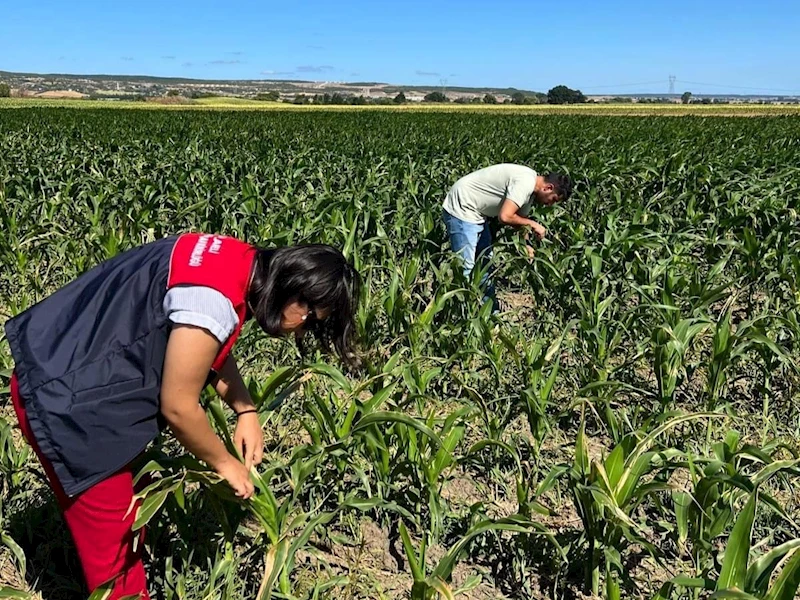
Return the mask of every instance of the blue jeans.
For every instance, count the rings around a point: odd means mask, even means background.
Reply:
[[[479,268],[485,268],[491,259],[492,253],[492,237],[488,222],[472,223],[464,221],[443,210],[442,215],[450,242],[451,249],[460,256],[462,264],[464,276],[469,279],[474,268],[477,264]],[[494,285],[491,279],[489,269],[482,275],[480,283],[484,291],[484,301],[492,301],[494,311],[499,311],[499,304],[496,298]]]

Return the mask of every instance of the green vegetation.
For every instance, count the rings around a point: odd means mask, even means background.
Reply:
[[[443,92],[435,91],[430,93],[429,93],[424,96],[424,101],[432,103],[445,103],[449,101],[446,95]]]
[[[272,92],[260,93],[255,96],[255,99],[261,101],[268,101],[277,102],[280,98],[280,94],[276,91],[270,91]]]
[[[266,432],[265,462],[254,474],[255,500],[238,504],[224,484],[165,435],[142,460],[141,471],[156,478],[143,492],[137,526],[148,526],[146,543],[152,592],[159,598],[359,599],[510,598],[793,598],[800,575],[798,487],[800,261],[798,116],[742,119],[631,117],[491,112],[383,110],[246,110],[235,111],[23,108],[0,111],[0,318],[17,313],[103,259],[146,241],[186,230],[219,231],[264,245],[322,241],[342,248],[365,277],[358,322],[363,342],[363,368],[350,373],[314,354],[302,362],[290,341],[265,339],[250,323],[236,348]],[[495,260],[505,315],[496,319],[480,306],[477,280],[463,281],[447,246],[439,215],[442,197],[458,176],[501,160],[570,173],[578,183],[572,201],[537,214],[551,233],[530,261],[514,232],[500,231]],[[0,584],[52,600],[81,597],[70,542],[32,454],[20,440],[6,394],[0,426]],[[203,397],[210,420],[223,436],[233,418],[220,401]],[[0,339],[0,386],[7,386],[12,360]]]
[[[727,104],[714,103],[710,105],[695,103],[688,104],[642,101],[634,103],[618,103],[546,104],[546,95],[543,103],[537,103],[536,97],[523,97],[519,105],[514,102],[494,105],[484,104],[481,99],[444,103],[383,101],[379,103],[363,105],[324,105],[311,103],[312,96],[305,97],[304,105],[270,102],[227,96],[210,96],[172,105],[147,102],[144,95],[128,100],[16,98],[0,99],[0,110],[24,108],[135,109],[160,110],[211,110],[284,111],[293,112],[302,110],[323,111],[427,112],[497,113],[539,115],[548,114],[565,115],[570,114],[593,115],[631,115],[681,116],[686,115],[709,116],[751,116],[800,115],[800,105],[759,104],[751,103]]]
[[[547,102],[550,104],[578,104],[587,102],[587,99],[580,90],[575,90],[563,85],[559,85],[549,90],[547,94]]]

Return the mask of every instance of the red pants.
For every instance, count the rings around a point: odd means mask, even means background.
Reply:
[[[128,595],[140,595],[144,600],[149,600],[144,569],[140,554],[141,543],[137,552],[133,550],[134,533],[131,528],[135,514],[135,509],[126,517],[134,493],[132,472],[128,469],[124,469],[76,496],[71,498],[66,495],[56,477],[52,466],[42,454],[32,434],[22,399],[19,394],[16,375],[12,375],[10,387],[13,404],[23,435],[39,458],[54,492],[76,546],[89,590],[93,591],[102,584],[116,577],[114,588],[109,600],[115,600]]]

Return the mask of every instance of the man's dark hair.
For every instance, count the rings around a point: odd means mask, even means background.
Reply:
[[[573,186],[572,180],[567,175],[560,173],[549,173],[544,176],[545,183],[553,185],[556,193],[560,201],[568,200],[572,192]]]
[[[360,275],[336,248],[326,245],[298,245],[273,249],[259,249],[249,295],[249,300],[253,316],[265,332],[273,336],[281,335],[280,327],[282,311],[286,303],[294,299],[307,304],[314,311],[330,311],[329,316],[323,320],[317,321],[313,315],[307,328],[315,337],[323,351],[330,351],[331,345],[343,361],[351,364],[357,361],[355,354],[355,317],[360,295]],[[305,350],[300,339],[300,350]]]

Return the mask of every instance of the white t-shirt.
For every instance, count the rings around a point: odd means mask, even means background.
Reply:
[[[484,223],[487,217],[497,217],[503,201],[507,198],[521,208],[517,213],[527,217],[532,203],[537,174],[533,169],[522,165],[504,163],[487,167],[471,173],[459,179],[449,191],[444,201],[443,208],[454,217],[470,223]]]
[[[238,325],[238,318],[231,302],[223,294],[212,288],[204,286],[179,286],[168,289],[163,302],[163,309],[168,319],[174,323],[197,326],[206,329],[223,345]]]

